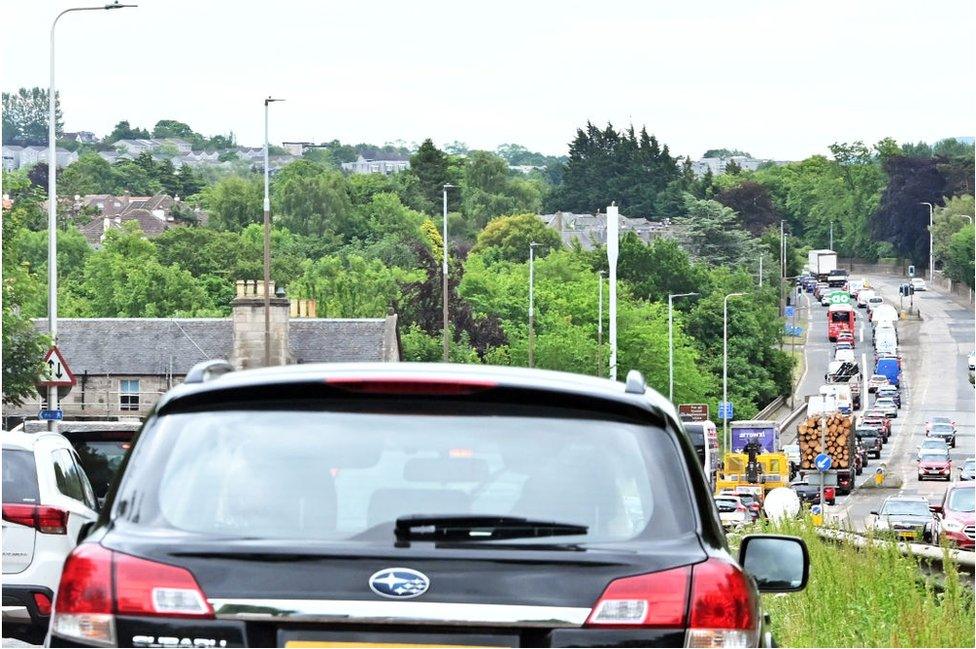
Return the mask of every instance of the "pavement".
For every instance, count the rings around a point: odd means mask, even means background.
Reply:
[[[940,481],[918,482],[913,454],[924,437],[924,422],[933,415],[949,415],[958,423],[957,446],[949,452],[953,463],[953,481],[959,476],[956,467],[976,453],[976,392],[968,381],[967,353],[972,350],[976,333],[973,310],[936,291],[915,293],[915,304],[923,320],[901,320],[897,325],[903,362],[902,408],[893,423],[893,433],[879,460],[872,459],[857,483],[870,479],[879,464],[885,464],[889,475],[900,476],[903,485],[896,489],[857,489],[849,496],[837,498],[837,504],[826,508],[828,518],[861,532],[871,520],[870,511],[879,509],[885,498],[892,495],[920,495],[930,500],[941,499],[948,485]],[[807,313],[811,315],[806,353],[807,371],[797,387],[797,403],[805,396],[818,393],[833,349],[826,336],[826,308],[814,303]],[[899,277],[866,275],[865,279],[891,304],[899,305],[898,286],[903,280]],[[857,354],[866,353],[869,367],[873,358],[873,340],[866,310],[858,309],[857,325],[858,333]],[[873,394],[866,402],[873,402]]]

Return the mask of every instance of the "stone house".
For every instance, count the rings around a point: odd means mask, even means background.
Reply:
[[[564,245],[571,246],[576,241],[586,250],[591,250],[598,246],[605,245],[607,240],[607,219],[605,213],[589,214],[577,214],[570,212],[558,212],[551,214],[538,215],[539,219],[548,227],[559,233]],[[659,222],[649,221],[643,218],[632,218],[620,215],[619,230],[621,238],[629,232],[635,233],[645,244],[657,237],[669,233],[670,221],[666,219]]]
[[[230,318],[62,318],[58,324],[58,345],[78,383],[60,399],[65,419],[97,419],[147,416],[160,395],[181,382],[192,365],[208,359],[228,359],[238,370],[264,366],[264,315],[263,282],[252,280],[238,282]],[[396,314],[380,318],[337,319],[291,316],[310,311],[287,298],[275,297],[271,299],[271,365],[334,362],[399,362],[402,358]],[[27,417],[35,417],[43,402],[39,396],[20,407],[5,408],[4,417],[7,429]],[[46,318],[33,321],[39,331],[48,331]]]

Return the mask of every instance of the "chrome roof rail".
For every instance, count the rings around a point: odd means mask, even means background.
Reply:
[[[638,370],[632,369],[627,373],[625,392],[631,394],[645,394],[646,390],[646,383],[644,378]]]
[[[187,374],[184,380],[184,384],[203,383],[212,380],[230,372],[234,371],[233,366],[225,360],[219,359],[215,359],[200,362],[194,365]]]

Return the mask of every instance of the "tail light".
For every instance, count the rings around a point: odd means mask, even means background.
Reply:
[[[746,576],[736,565],[712,557],[703,563],[659,572],[618,579],[611,582],[599,599],[586,623],[589,627],[646,628],[662,627],[677,628],[688,626],[687,647],[730,647],[755,646],[759,632],[758,599]]]
[[[824,493],[826,500],[833,500],[835,497],[835,489],[832,487],[824,487]]]
[[[52,633],[69,640],[110,644],[115,644],[115,615],[193,618],[213,618],[213,610],[192,574],[186,569],[115,552],[96,544],[89,543],[78,546],[69,556],[64,565],[51,624]]]
[[[49,597],[44,593],[38,592],[33,594],[33,598],[37,609],[38,614],[45,616],[50,615],[52,603]]]
[[[53,507],[24,504],[9,504],[5,503],[2,507],[2,516],[4,520],[32,528],[41,533],[63,535],[67,533],[68,512]]]
[[[411,395],[419,395],[423,396],[432,395],[469,395],[495,387],[495,383],[490,381],[463,379],[439,379],[408,377],[386,378],[354,377],[333,377],[325,380],[327,384],[347,391],[366,394]]]

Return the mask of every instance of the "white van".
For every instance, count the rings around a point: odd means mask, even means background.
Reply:
[[[881,355],[895,355],[897,352],[898,343],[895,329],[893,328],[879,328],[874,331],[874,346],[876,354]]]
[[[851,349],[838,349],[835,353],[835,361],[845,362],[856,363],[855,352]]]
[[[819,391],[822,396],[828,398],[832,397],[835,402],[837,410],[848,415],[852,411],[853,405],[853,397],[849,385],[845,384],[826,384],[821,386]]]
[[[867,305],[869,299],[876,296],[876,292],[872,289],[865,288],[861,290],[858,294],[857,299],[857,304],[858,308],[865,308]]]

